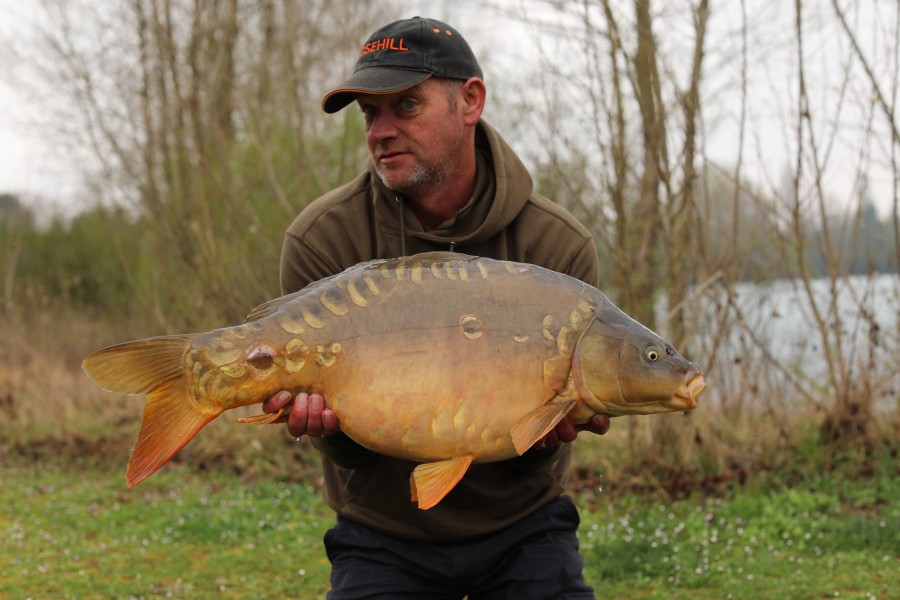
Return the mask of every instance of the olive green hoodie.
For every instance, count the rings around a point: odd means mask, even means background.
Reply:
[[[476,132],[477,179],[475,192],[469,203],[436,230],[425,231],[401,196],[385,187],[372,168],[308,205],[286,231],[281,260],[282,293],[292,293],[313,282],[339,272],[359,262],[441,250],[535,264],[573,276],[597,286],[598,260],[590,233],[565,210],[534,192],[532,180],[519,158],[493,128],[481,120]],[[571,447],[566,444],[552,450],[531,450],[521,457],[503,462],[472,465],[461,482],[434,508],[422,512],[409,498],[409,475],[416,464],[369,452],[342,434],[313,441],[322,453],[327,502],[338,514],[394,536],[430,542],[449,542],[487,534],[512,524],[562,494],[571,461]]]

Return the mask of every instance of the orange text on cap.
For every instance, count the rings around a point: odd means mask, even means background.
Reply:
[[[360,56],[370,53],[383,50],[402,51],[408,51],[409,49],[404,46],[404,38],[397,39],[392,37],[390,38],[386,38],[368,43],[363,46],[360,52]]]

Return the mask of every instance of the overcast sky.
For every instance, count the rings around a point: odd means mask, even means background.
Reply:
[[[32,111],[40,109],[21,90],[21,83],[27,76],[24,66],[13,59],[13,46],[30,34],[28,25],[36,13],[36,1],[0,0],[0,100],[0,193],[13,193],[33,203],[46,204],[52,209],[67,214],[72,213],[80,183],[78,170],[63,157],[33,125],[35,120]]]

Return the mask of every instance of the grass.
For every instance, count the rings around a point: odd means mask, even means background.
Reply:
[[[627,507],[641,498],[627,497],[620,506],[609,505],[605,520],[599,513],[588,513],[581,538],[589,576],[601,596],[616,598],[899,598],[897,570],[900,562],[900,506],[895,500],[900,487],[891,479],[849,483],[825,478],[807,485],[777,491],[749,493],[745,491],[730,498],[712,498]]]
[[[250,483],[220,471],[199,471],[183,466],[168,467],[130,491],[123,486],[121,468],[72,457],[53,464],[26,459],[0,461],[0,506],[0,598],[322,598],[327,590],[329,566],[320,540],[333,519],[314,485],[261,480]],[[727,497],[662,502],[638,493],[606,498],[605,494],[577,494],[583,520],[580,532],[586,577],[602,598],[900,598],[897,574],[900,563],[900,481],[888,470],[860,482],[825,476],[801,486],[767,491],[750,487]]]
[[[50,465],[25,462],[3,464],[0,523],[0,565],[0,598],[247,598],[322,597],[327,586],[329,566],[321,548],[321,537],[333,518],[314,489],[298,484],[245,484],[222,473],[166,470],[131,491],[124,487],[121,470],[102,469],[89,463],[76,461],[71,465]]]

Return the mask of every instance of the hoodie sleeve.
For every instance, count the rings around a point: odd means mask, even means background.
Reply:
[[[599,288],[599,258],[592,238],[588,238],[583,243],[574,256],[569,268],[567,274],[593,286]]]
[[[285,235],[282,247],[280,266],[280,282],[282,294],[289,294],[300,290],[312,283],[340,272],[342,269],[320,254],[301,237],[288,230]]]

